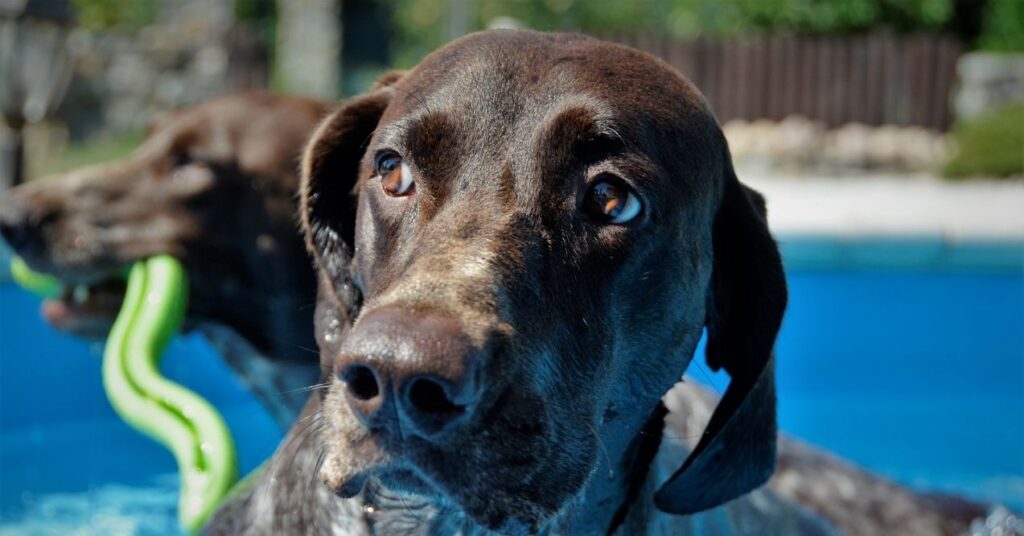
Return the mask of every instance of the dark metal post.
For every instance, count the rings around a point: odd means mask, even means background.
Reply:
[[[23,183],[25,179],[25,160],[23,124],[12,127],[11,132],[13,139],[11,150],[12,154],[11,177],[12,187],[17,186]]]
[[[0,0],[0,34],[4,39],[4,45],[0,50],[0,112],[3,116],[3,123],[0,127],[0,167],[0,193],[25,181],[26,161],[24,143],[24,128],[27,123],[42,121],[59,103],[63,97],[70,79],[71,67],[66,48],[66,36],[75,19],[69,0]]]

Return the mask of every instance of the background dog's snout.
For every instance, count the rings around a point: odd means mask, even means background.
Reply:
[[[350,335],[338,359],[336,370],[345,387],[346,398],[353,411],[367,426],[389,428],[399,426],[405,431],[412,431],[426,437],[435,436],[454,427],[469,417],[481,392],[480,378],[481,352],[473,347],[456,319],[429,312],[409,312],[394,308],[382,308],[367,313]]]
[[[42,211],[32,207],[28,201],[11,191],[0,197],[0,234],[10,247],[20,254],[31,253],[33,249],[39,249],[43,247],[43,238],[41,225],[46,218]]]

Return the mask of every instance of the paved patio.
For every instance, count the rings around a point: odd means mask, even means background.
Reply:
[[[814,178],[770,176],[742,176],[741,180],[764,194],[768,201],[770,223],[774,232],[784,236],[805,235],[844,237],[941,237],[946,241],[988,240],[1004,240],[1024,243],[1024,181],[979,181],[951,182],[928,177]]]

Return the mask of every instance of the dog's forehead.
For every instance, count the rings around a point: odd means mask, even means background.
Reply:
[[[626,128],[653,123],[684,128],[688,119],[700,118],[702,123],[711,116],[702,96],[692,85],[670,67],[646,53],[576,34],[553,34],[524,31],[492,31],[471,35],[456,41],[432,54],[397,84],[395,100],[384,120],[426,109],[453,112],[467,119],[479,118],[490,124],[519,120],[538,121],[553,109],[580,104],[594,109],[596,115],[617,119]]]
[[[141,162],[156,163],[173,160],[182,154],[206,161],[234,164],[247,173],[294,175],[294,161],[305,139],[324,111],[322,106],[310,100],[259,93],[241,93],[226,96],[162,115],[150,125],[144,142],[136,151],[134,157]]]

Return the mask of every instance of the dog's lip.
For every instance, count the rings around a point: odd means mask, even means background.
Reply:
[[[329,483],[328,486],[333,488],[331,491],[340,497],[346,499],[351,498],[357,495],[362,491],[370,477],[370,472],[364,470],[353,475],[344,480],[339,485],[331,487]]]
[[[384,484],[389,487],[397,486],[405,490],[414,489],[418,492],[432,494],[438,491],[414,470],[403,464],[388,464],[379,466],[364,468],[332,484],[326,481],[324,482],[333,493],[342,498],[351,498],[360,494],[373,481]]]
[[[342,474],[336,474],[332,477],[322,478],[322,481],[333,494],[346,499],[357,496],[374,483],[379,483],[394,491],[413,493],[417,495],[443,497],[455,504],[461,504],[461,500],[448,489],[452,474],[448,471],[429,464],[424,467],[417,458],[431,455],[422,453],[423,446],[410,443],[410,439],[386,441],[386,445],[379,442],[383,438],[378,435],[374,448],[386,450],[386,455],[357,463]],[[543,464],[536,462],[523,470],[524,479],[543,470]],[[350,453],[349,463],[362,457],[357,453]],[[496,459],[497,463],[503,463],[503,459]]]
[[[41,315],[50,325],[59,330],[88,338],[102,338],[107,335],[123,302],[125,290],[125,283],[120,277],[112,277],[92,284],[65,285],[60,297],[44,300],[40,308]]]

